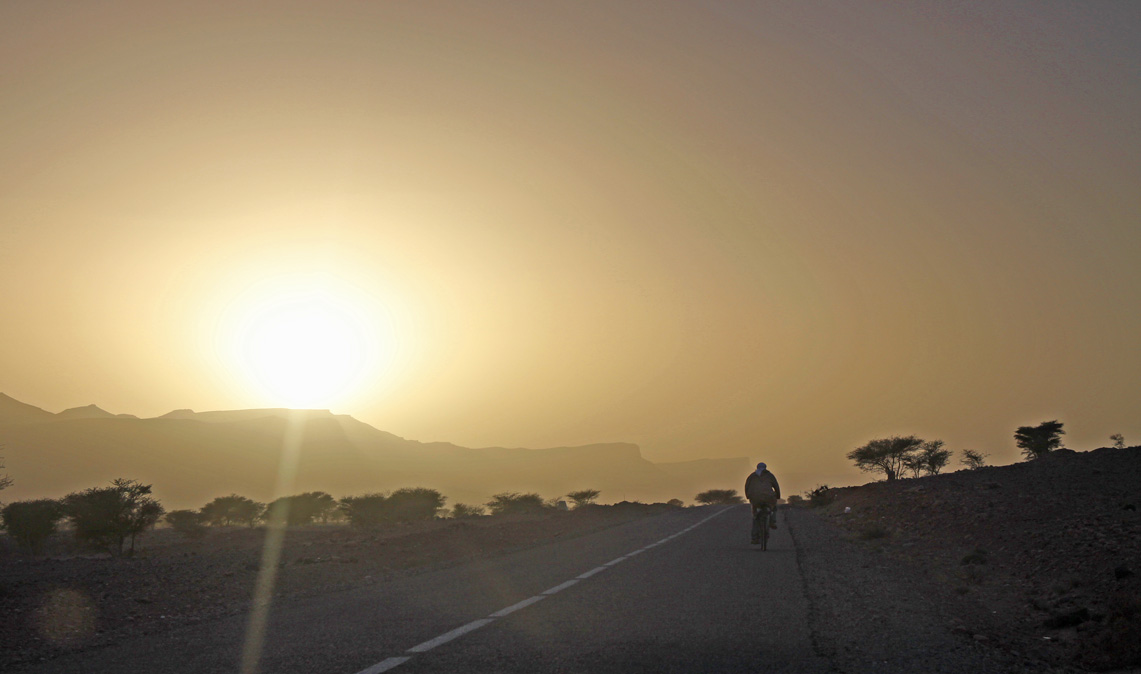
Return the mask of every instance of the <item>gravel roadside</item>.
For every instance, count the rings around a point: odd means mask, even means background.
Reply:
[[[989,674],[1048,671],[1038,667],[1025,666],[1007,654],[1000,653],[968,635],[956,633],[955,609],[924,590],[922,576],[873,552],[863,543],[846,539],[842,531],[806,509],[784,508],[784,519],[796,544],[798,564],[810,605],[809,617],[814,646],[820,655],[832,661],[837,671],[845,673],[876,672],[880,674],[926,672]]]

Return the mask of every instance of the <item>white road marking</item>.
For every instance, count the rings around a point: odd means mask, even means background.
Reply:
[[[572,579],[551,588],[541,593],[543,595],[553,595],[580,582],[578,579]]]
[[[665,543],[698,527],[713,518],[731,509],[725,508],[689,527],[648,545],[581,574],[575,578],[550,588],[542,593],[528,598],[493,613],[486,618],[478,619],[408,649],[406,653],[423,653],[491,623],[498,619],[534,604],[604,570],[652,548]],[[361,671],[356,674],[382,674],[410,660],[412,656],[399,656],[388,658]]]
[[[600,572],[604,571],[607,567],[603,566],[599,566],[576,577],[578,579],[586,579]]]
[[[500,618],[545,599],[546,597],[542,595],[536,595],[493,613],[488,616],[491,618]]]
[[[408,649],[407,652],[418,653],[425,652],[445,643],[493,622],[494,618],[484,618],[475,620],[439,636]]]

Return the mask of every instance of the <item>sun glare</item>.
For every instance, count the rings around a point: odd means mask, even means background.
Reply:
[[[223,336],[231,363],[243,372],[247,382],[273,403],[293,407],[326,407],[356,392],[377,375],[389,356],[391,339],[381,328],[383,321],[349,290],[331,287],[329,283],[310,283],[282,283],[274,289],[261,288],[249,293],[231,307],[231,318]]]

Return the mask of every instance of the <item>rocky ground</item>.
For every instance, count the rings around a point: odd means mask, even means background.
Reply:
[[[948,628],[962,637],[1002,652],[1009,662],[1041,671],[1126,670],[1141,667],[1141,514],[1141,447],[1122,449],[1107,448],[1083,453],[1062,450],[1033,462],[832,490],[835,501],[818,512],[847,532],[849,538],[893,566],[909,570],[932,606],[949,617]]]
[[[0,672],[25,663],[246,611],[249,607],[261,562],[265,529],[229,528],[211,529],[205,538],[193,541],[167,528],[144,534],[133,558],[86,554],[72,550],[66,532],[50,543],[46,557],[32,558],[14,552],[8,540],[0,539]],[[484,517],[464,520],[442,520],[376,529],[358,529],[344,525],[315,525],[288,530],[281,554],[273,601],[286,602],[300,597],[381,582],[392,577],[507,552],[597,530],[662,512],[671,506],[625,503],[529,516]]]

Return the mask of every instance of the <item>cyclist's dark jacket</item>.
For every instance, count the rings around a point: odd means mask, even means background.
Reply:
[[[758,475],[755,471],[748,476],[745,485],[745,496],[753,506],[762,504],[775,505],[776,500],[780,498],[780,488],[774,475],[766,469],[762,474]]]

